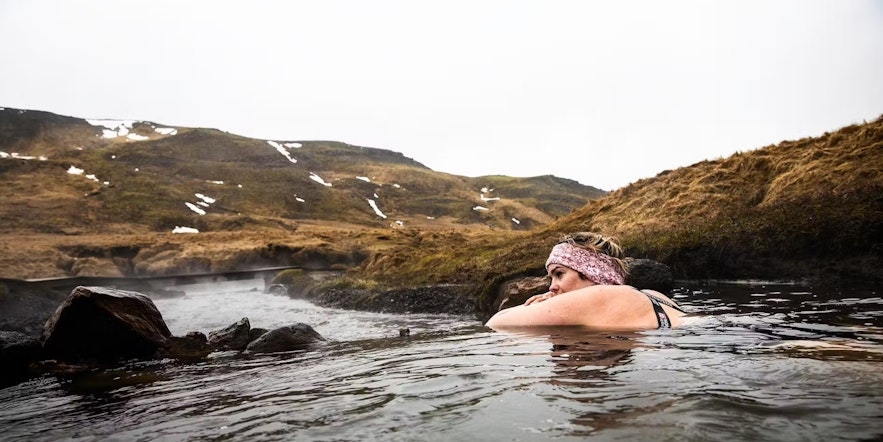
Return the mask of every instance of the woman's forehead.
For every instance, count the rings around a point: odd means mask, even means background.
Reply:
[[[554,271],[558,269],[567,270],[573,270],[568,267],[561,264],[553,263],[547,268],[547,272],[550,274]]]

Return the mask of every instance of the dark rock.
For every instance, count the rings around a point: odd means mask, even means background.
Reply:
[[[208,343],[213,349],[221,351],[228,350],[235,350],[239,351],[244,350],[249,343],[253,340],[250,334],[250,323],[248,318],[244,317],[239,321],[221,330],[213,331],[208,334]]]
[[[179,337],[173,336],[168,339],[166,347],[162,353],[163,356],[184,360],[196,360],[204,358],[214,350],[208,343],[206,335],[200,332],[191,332],[183,337]]]
[[[40,359],[41,349],[39,342],[34,338],[20,332],[10,331],[0,331],[0,387],[11,385],[27,378],[29,374],[29,366],[34,362]]]
[[[265,334],[268,333],[268,330],[263,328],[252,328],[249,332],[249,343],[259,338]]]
[[[348,309],[395,313],[469,314],[473,314],[475,310],[473,298],[469,295],[467,287],[462,285],[432,285],[407,288],[400,288],[374,291],[362,289],[350,289],[334,288],[326,290],[316,295],[312,302],[322,306]]]
[[[523,304],[529,297],[547,292],[549,288],[549,279],[546,277],[521,277],[504,282],[501,286],[493,306],[496,310],[501,310]]]
[[[629,267],[629,274],[626,279],[625,283],[639,289],[651,289],[663,292],[673,289],[674,283],[674,279],[671,269],[666,265],[656,261],[648,259],[643,259],[627,258],[626,261]]]
[[[40,337],[43,327],[47,320],[70,293],[70,287],[62,291],[57,291],[39,286],[41,285],[17,281],[0,283],[0,330],[17,331],[36,339]],[[2,286],[8,286],[9,293],[3,293]]]
[[[46,356],[64,361],[98,360],[103,362],[127,358],[153,358],[157,351],[165,346],[171,334],[161,315],[150,298],[140,293],[101,287],[81,287],[76,287],[45,324],[41,340]]]
[[[326,340],[309,325],[302,323],[296,323],[296,324],[275,329],[268,332],[248,345],[246,350],[253,353],[269,353],[282,352],[307,349],[316,344]]]

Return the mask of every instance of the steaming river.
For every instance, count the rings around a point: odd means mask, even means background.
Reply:
[[[182,363],[170,360],[143,362],[71,377],[46,376],[0,390],[0,440],[311,440],[585,440],[757,440],[798,441],[879,440],[883,435],[883,300],[875,290],[823,291],[801,286],[752,283],[686,286],[673,294],[687,310],[702,316],[684,328],[636,333],[603,333],[572,329],[538,330],[532,333],[494,332],[470,317],[368,313],[322,308],[305,301],[263,293],[263,280],[183,286],[186,297],[155,300],[173,334],[221,329],[247,316],[253,327],[272,328],[296,322],[308,323],[331,342],[322,349],[287,354],[251,356],[217,352],[201,363]],[[401,328],[410,328],[410,338],[398,337]]]

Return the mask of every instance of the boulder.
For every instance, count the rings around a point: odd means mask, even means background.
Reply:
[[[208,336],[208,345],[214,349],[220,351],[233,350],[240,351],[244,350],[249,343],[255,339],[250,334],[251,329],[249,319],[245,317],[237,322],[223,329],[210,332]]]
[[[45,356],[63,361],[95,361],[108,362],[121,359],[155,357],[158,350],[166,346],[171,334],[160,313],[150,298],[140,293],[101,287],[89,287],[79,286],[74,289],[69,296],[45,323],[41,339]]]
[[[292,325],[282,327],[269,331],[248,345],[246,351],[253,353],[273,353],[307,349],[314,345],[325,341],[325,339],[309,325],[302,323],[297,323]]]
[[[651,289],[663,292],[673,289],[674,284],[674,279],[670,268],[665,264],[649,259],[645,259],[627,258],[626,261],[629,267],[629,274],[626,279],[625,283],[639,289]]]

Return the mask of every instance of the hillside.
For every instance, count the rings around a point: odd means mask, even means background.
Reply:
[[[436,172],[397,152],[330,141],[256,140],[212,129],[176,127],[143,121],[88,120],[38,111],[5,108],[0,111],[0,181],[3,203],[0,207],[0,235],[3,239],[2,277],[19,278],[49,277],[88,273],[108,276],[192,270],[191,264],[135,265],[162,247],[179,249],[178,256],[208,261],[195,267],[199,271],[233,270],[239,259],[218,258],[243,252],[235,248],[276,248],[274,252],[253,252],[277,256],[280,248],[297,253],[305,247],[321,247],[343,254],[355,251],[364,256],[397,243],[408,244],[418,232],[430,231],[442,235],[479,235],[485,232],[523,231],[549,223],[606,192],[569,180],[549,176],[529,178],[497,176],[471,178]],[[199,232],[196,239],[171,233],[182,228]],[[75,266],[70,262],[83,258],[101,262]],[[218,259],[229,263],[217,269]]]
[[[789,141],[669,171],[639,181],[593,201],[562,218],[528,232],[486,238],[463,246],[443,244],[403,257],[403,251],[392,250],[366,264],[364,275],[394,284],[417,280],[462,282],[476,284],[480,297],[490,297],[499,282],[520,275],[543,275],[542,263],[550,248],[563,233],[593,229],[619,238],[629,256],[654,259],[670,265],[677,278],[724,278],[809,279],[824,283],[857,282],[879,284],[883,277],[883,117],[869,123],[849,126],[816,138]]]

